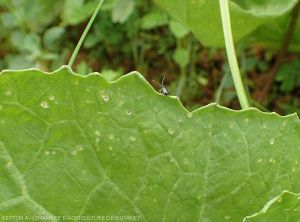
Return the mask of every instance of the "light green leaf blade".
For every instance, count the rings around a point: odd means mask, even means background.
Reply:
[[[43,37],[43,42],[46,48],[47,47],[49,49],[53,49],[55,44],[58,39],[62,37],[62,36],[65,32],[65,29],[62,27],[58,26],[54,26],[54,27],[49,28],[45,33]]]
[[[255,109],[240,111],[234,111],[212,104],[190,113],[185,110],[177,98],[160,95],[136,72],[124,76],[113,82],[107,82],[100,74],[91,74],[85,77],[73,73],[65,67],[49,75],[37,70],[13,71],[4,71],[0,77],[0,216],[15,215],[41,215],[116,216],[120,215],[135,216],[142,221],[241,221],[247,216],[259,211],[266,202],[285,190],[298,193],[300,188],[300,170],[298,166],[299,160],[300,126],[298,117],[294,115],[282,117],[272,113],[263,113]]]
[[[141,28],[147,30],[148,30],[162,26],[168,24],[169,19],[167,14],[163,13],[162,12],[158,10],[154,10],[154,11],[148,14],[147,14],[141,18]]]
[[[189,32],[189,30],[180,23],[174,20],[171,20],[169,24],[169,27],[171,31],[176,38],[182,38],[188,34]]]
[[[64,9],[62,15],[63,25],[76,25],[88,18],[92,13],[95,9],[99,1],[97,0],[92,0],[88,1],[80,0],[72,1],[74,0],[68,0],[64,1]]]
[[[186,48],[181,47],[177,47],[174,52],[173,57],[174,60],[182,69],[186,67],[189,63],[190,56],[189,54],[189,50]]]
[[[288,191],[284,191],[278,196],[269,201],[260,212],[255,214],[251,216],[246,217],[243,221],[244,222],[253,222],[257,221],[258,222],[262,221],[269,222],[278,221],[285,222],[296,221],[300,221],[300,194],[298,194],[292,193]]]
[[[185,26],[189,28],[202,43],[207,46],[219,47],[224,45],[224,41],[220,17],[219,4],[217,0],[188,0],[184,1],[162,0],[154,0],[157,4],[163,8],[172,16],[182,22]],[[237,41],[241,39],[257,29],[259,27],[271,22],[275,19],[288,14],[297,2],[297,0],[279,1],[266,0],[254,1],[235,0],[229,2],[230,9],[231,23],[234,40]]]
[[[118,22],[122,24],[123,23],[129,18],[132,13],[134,9],[135,2],[132,0],[119,0],[117,1],[116,1],[112,10],[112,21],[114,22]]]

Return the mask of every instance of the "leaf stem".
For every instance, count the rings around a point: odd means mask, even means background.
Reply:
[[[83,42],[95,19],[97,14],[99,11],[104,1],[105,0],[99,0],[99,2],[96,8],[87,25],[76,46],[69,61],[68,66],[71,67],[72,67],[76,58],[80,48],[81,48]]]
[[[219,0],[220,9],[221,15],[221,19],[223,28],[225,43],[227,55],[235,87],[240,104],[243,110],[249,108],[249,103],[246,95],[241,76],[239,69],[235,51],[232,34],[229,9],[228,0]]]
[[[223,74],[223,76],[219,86],[216,92],[215,99],[215,101],[216,103],[222,105],[220,104],[222,96],[222,95],[226,82],[229,77],[230,73],[229,69],[227,72],[226,70]]]
[[[175,95],[179,97],[181,96],[182,92],[186,82],[186,73],[184,68],[181,68],[180,76],[178,85],[175,92]]]

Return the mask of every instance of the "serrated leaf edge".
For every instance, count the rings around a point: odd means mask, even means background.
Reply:
[[[98,72],[93,72],[86,75],[81,75],[73,71],[70,66],[64,65],[63,66],[54,71],[50,72],[43,71],[39,69],[35,68],[24,69],[20,70],[14,70],[6,69],[1,71],[0,76],[7,73],[14,72],[21,72],[34,71],[46,74],[55,74],[61,71],[65,70],[71,74],[76,76],[79,78],[88,78],[92,76],[96,75],[100,77],[108,84],[116,84],[127,79],[128,78],[134,76],[144,82],[145,86],[151,89],[154,93],[163,96],[161,97],[166,97],[162,95],[154,89],[150,83],[145,79],[143,75],[136,71],[133,71],[126,74],[113,81],[108,81],[100,75],[102,74]],[[241,114],[247,112],[255,112],[263,114],[263,115],[272,116],[283,119],[287,119],[292,118],[300,124],[300,120],[297,114],[298,113],[294,113],[283,116],[275,112],[265,112],[253,107],[241,110],[234,110],[223,106],[216,103],[211,103],[204,106],[196,109],[190,112],[184,106],[180,100],[177,96],[167,96],[167,98],[171,100],[177,104],[178,108],[183,109],[186,115],[192,116],[199,113],[204,110],[214,108],[230,112],[237,113]]]

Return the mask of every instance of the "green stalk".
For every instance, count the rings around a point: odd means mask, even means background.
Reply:
[[[233,79],[238,98],[242,109],[246,109],[249,108],[249,104],[245,91],[242,81],[241,75],[239,69],[235,51],[232,34],[229,9],[228,0],[219,0],[220,9],[221,13],[221,17],[224,35],[226,50],[229,63],[232,75],[233,75]]]
[[[186,82],[186,74],[185,69],[181,68],[180,77],[178,85],[176,89],[175,94],[178,97],[180,97],[182,93],[184,86]]]
[[[220,104],[222,96],[222,95],[224,88],[226,82],[230,74],[230,73],[231,72],[228,71],[224,72],[221,82],[216,92],[215,100],[217,104]]]
[[[87,25],[77,44],[71,57],[68,64],[69,67],[72,67],[76,58],[80,48],[81,48],[83,42],[95,19],[97,14],[99,11],[104,1],[105,0],[99,0],[99,2],[96,8]]]

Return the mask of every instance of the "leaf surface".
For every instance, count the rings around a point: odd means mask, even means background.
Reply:
[[[278,196],[269,201],[264,207],[261,211],[251,216],[246,217],[243,222],[253,222],[259,221],[257,222],[263,221],[267,222],[280,221],[282,222],[299,221],[300,215],[300,194],[297,194],[286,191],[284,191]]]
[[[163,8],[172,16],[177,19],[190,29],[195,35],[204,45],[216,47],[224,46],[224,41],[220,15],[219,2],[218,0],[187,0],[183,1],[165,0],[154,0],[157,4]],[[281,0],[277,1],[267,0],[252,1],[240,0],[229,1],[231,24],[232,27],[234,40],[237,41],[245,37],[260,27],[264,27],[268,28],[267,24],[274,23],[274,20],[287,16],[297,2],[297,0]],[[253,35],[250,39],[253,41],[259,40]],[[267,35],[263,35],[259,37],[265,39]],[[268,36],[273,38],[268,40],[274,40],[273,36]],[[275,36],[280,37],[275,32]]]
[[[264,113],[254,108],[242,111],[234,111],[212,104],[190,113],[183,107],[177,98],[159,95],[139,73],[134,72],[126,75],[113,82],[107,82],[100,74],[91,74],[85,77],[74,74],[68,68],[64,67],[49,74],[37,70],[3,71],[0,77],[0,216],[19,215],[59,215],[96,216],[111,215],[136,216],[142,221],[242,221],[244,217],[259,211],[265,203],[285,190],[298,193],[300,189],[300,153],[300,126],[298,117],[294,115],[283,117],[273,113]]]

